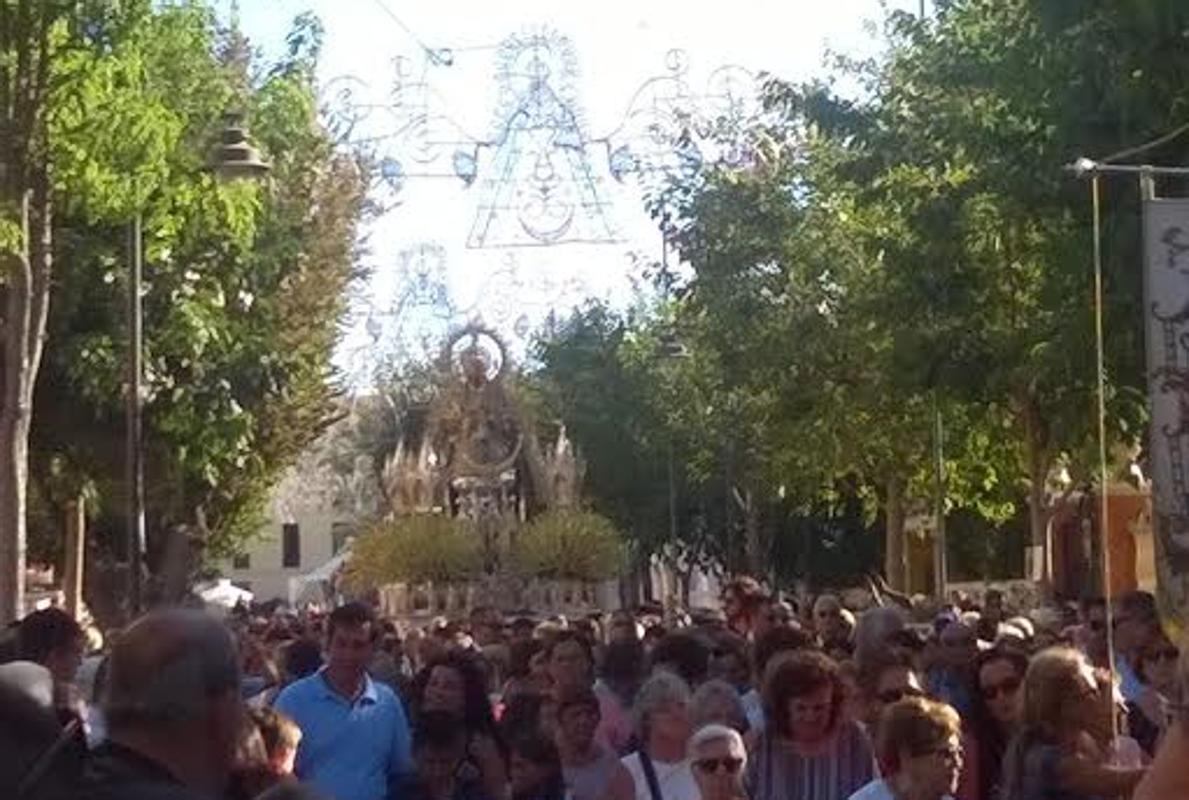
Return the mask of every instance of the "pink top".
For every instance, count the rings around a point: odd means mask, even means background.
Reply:
[[[599,701],[601,720],[596,733],[596,740],[618,754],[626,753],[634,731],[633,721],[629,712],[614,693],[599,681],[594,688]]]

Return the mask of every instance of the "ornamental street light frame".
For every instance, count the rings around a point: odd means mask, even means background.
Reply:
[[[126,402],[126,449],[127,453],[128,515],[126,535],[126,552],[129,568],[128,593],[129,617],[133,618],[144,609],[143,577],[145,534],[143,412],[143,317],[142,294],[143,259],[143,216],[139,207],[128,227],[129,274],[127,304],[129,344],[128,371],[128,388]],[[244,112],[237,110],[225,112],[220,141],[207,165],[220,181],[231,181],[264,178],[272,169],[250,142]]]

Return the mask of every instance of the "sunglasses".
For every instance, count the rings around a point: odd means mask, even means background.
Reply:
[[[710,775],[723,769],[726,773],[733,775],[738,773],[742,766],[743,762],[742,758],[732,757],[724,757],[722,758],[710,758],[698,760],[694,762],[694,766],[699,770]]]
[[[1020,688],[1021,680],[1017,678],[1010,678],[999,683],[987,686],[981,686],[980,691],[984,699],[989,700],[993,700],[1001,694],[1006,695],[1014,694]]]
[[[876,695],[877,699],[884,704],[893,704],[906,697],[924,697],[925,693],[921,690],[913,687],[907,687],[887,690]]]

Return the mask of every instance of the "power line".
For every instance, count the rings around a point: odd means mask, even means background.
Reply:
[[[430,60],[435,64],[452,65],[453,53],[493,50],[499,49],[501,45],[497,43],[462,46],[432,47],[406,23],[382,0],[373,0],[376,5],[422,49]]]
[[[431,58],[436,58],[437,49],[431,47],[407,24],[388,7],[383,0],[374,0],[375,4],[395,23]]]

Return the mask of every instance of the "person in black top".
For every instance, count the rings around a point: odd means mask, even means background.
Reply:
[[[216,619],[200,611],[173,609],[149,613],[130,626],[120,637],[111,654],[107,692],[104,703],[109,739],[91,753],[77,797],[86,800],[207,800],[224,796],[244,715],[239,696],[240,676],[236,647],[230,632]]]
[[[0,791],[0,797],[27,800],[67,800],[73,798],[81,768],[84,751],[76,746],[76,741],[69,730],[63,728],[48,702],[50,678],[43,672],[45,685],[42,700],[37,699],[38,692],[21,683],[20,676],[6,675],[0,678]]]
[[[477,776],[462,768],[467,755],[468,736],[465,721],[459,716],[445,711],[426,711],[417,717],[413,740],[413,755],[416,770],[398,796],[405,800],[491,800],[484,791],[482,782]]]
[[[538,729],[520,736],[511,742],[510,751],[509,774],[512,800],[565,800],[566,790],[559,752],[553,741]]]

